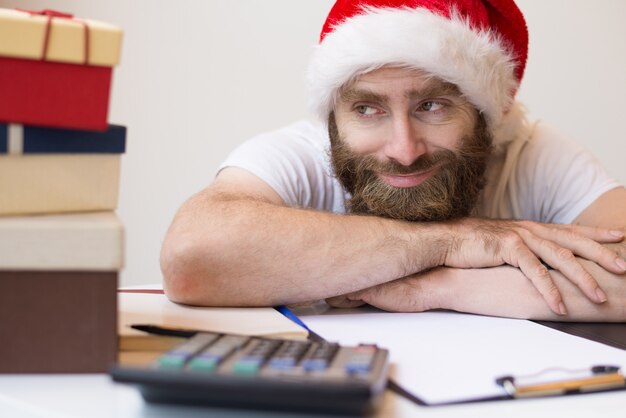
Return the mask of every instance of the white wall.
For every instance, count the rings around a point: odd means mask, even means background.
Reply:
[[[183,1],[161,0],[0,0],[0,6],[37,9],[50,8],[71,12],[79,16],[114,23],[126,29],[121,64],[115,71],[109,121],[129,126],[127,153],[124,157],[119,212],[127,230],[126,267],[122,275],[122,285],[159,282],[161,278],[158,263],[160,244],[175,211],[186,198],[210,183],[217,166],[236,145],[255,133],[279,127],[295,119],[307,117],[304,75],[311,45],[315,43],[324,18],[333,0],[191,0]],[[626,183],[626,167],[623,163],[626,139],[622,127],[626,89],[626,57],[624,43],[626,36],[626,3],[622,0],[518,0],[520,7],[527,17],[531,35],[530,57],[526,76],[519,94],[534,115],[559,127],[588,146],[618,179]]]

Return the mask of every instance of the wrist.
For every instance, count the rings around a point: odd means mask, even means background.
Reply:
[[[458,269],[445,267],[438,267],[425,274],[423,278],[424,280],[423,284],[428,294],[430,309],[436,309],[455,310],[455,295],[457,291],[454,286],[454,282],[455,278],[458,274]]]
[[[409,247],[412,251],[410,253],[409,262],[415,263],[407,274],[416,273],[444,265],[447,256],[453,244],[453,235],[450,230],[449,226],[443,223],[412,223],[409,238]]]

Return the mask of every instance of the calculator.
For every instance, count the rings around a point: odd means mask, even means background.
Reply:
[[[154,363],[147,366],[129,367],[118,365],[112,368],[111,375],[114,381],[137,385],[144,399],[149,402],[162,403],[175,403],[229,407],[279,410],[334,414],[364,414],[375,410],[381,400],[386,384],[389,365],[388,350],[369,344],[354,346],[345,346],[325,341],[305,341],[244,336],[240,335],[199,332],[175,348],[162,354]]]

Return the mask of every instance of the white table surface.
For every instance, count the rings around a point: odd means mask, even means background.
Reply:
[[[156,405],[145,403],[137,390],[132,387],[112,382],[106,374],[54,375],[0,375],[0,416],[9,418],[112,418],[167,417],[185,418],[208,417],[267,417],[308,416],[286,413],[245,411],[182,406]],[[447,418],[452,417],[475,418],[504,417],[508,418],[555,417],[583,417],[622,418],[626,416],[626,391],[540,399],[491,402],[438,407],[422,407],[387,391],[382,408],[377,412],[376,417],[426,417]]]

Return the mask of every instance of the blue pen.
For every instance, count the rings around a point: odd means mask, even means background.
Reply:
[[[292,321],[303,328],[310,332],[312,331],[307,327],[307,325],[302,322],[291,310],[284,305],[280,305],[280,306],[273,307],[279,312]]]

